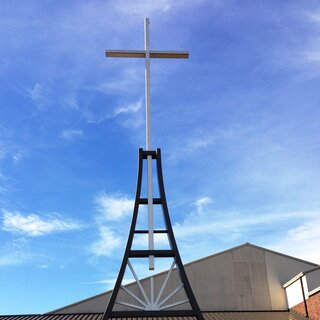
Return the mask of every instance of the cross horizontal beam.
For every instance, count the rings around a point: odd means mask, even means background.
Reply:
[[[146,56],[146,51],[144,50],[106,50],[105,55],[106,53],[106,57],[111,57],[130,58],[145,58]],[[184,59],[188,59],[189,55],[189,51],[158,51],[150,50],[150,58],[173,58]]]
[[[151,256],[160,257],[174,257],[175,255],[174,251],[172,250],[131,250],[129,253],[129,257],[136,258],[143,258]]]
[[[139,234],[146,234],[150,231],[146,230],[135,230],[134,233]],[[160,234],[164,234],[169,232],[166,230],[154,230],[154,233]]]
[[[139,203],[140,204],[144,205],[148,204],[148,198],[140,198]],[[158,204],[158,205],[162,204],[162,200],[159,198],[153,198],[153,204]]]

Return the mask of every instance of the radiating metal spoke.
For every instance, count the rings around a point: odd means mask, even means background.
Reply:
[[[154,279],[151,275],[150,280],[150,292],[151,290],[150,295],[151,304],[154,304]]]
[[[136,281],[141,292],[144,297],[147,304],[150,304],[150,301],[147,295],[146,294],[146,293],[142,286],[140,281],[137,276],[132,266],[130,260],[129,262],[129,259],[127,263]]]
[[[179,291],[183,286],[183,284],[182,284],[179,286],[173,291],[164,299],[158,304],[160,306],[167,301]]]
[[[146,307],[148,305],[144,302],[132,292],[128,289],[125,287],[121,285],[120,287],[129,295],[133,298],[138,302],[142,304],[142,305]]]
[[[136,309],[141,310],[145,310],[145,308],[140,306],[129,303],[124,302],[120,301],[116,301],[115,303],[121,305],[130,307]]]
[[[170,270],[169,270],[163,283],[156,299],[155,304],[159,304],[158,303],[165,288],[171,274],[174,267],[176,263],[174,259],[173,262],[170,268]]]
[[[189,301],[187,298],[186,300],[182,300],[175,303],[170,304],[160,307],[159,311],[160,310],[163,310],[176,306],[190,302]]]

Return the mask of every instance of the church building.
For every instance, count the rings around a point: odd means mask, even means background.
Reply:
[[[205,320],[265,320],[269,319],[280,320],[291,319],[291,320],[308,318],[320,320],[320,265],[251,244],[247,243],[191,262],[184,266],[193,291]],[[41,315],[22,315],[0,316],[0,320],[101,320],[112,291],[108,291],[60,308]],[[177,270],[174,269],[165,290],[169,292],[177,286],[178,281]],[[153,276],[156,290],[163,281],[166,271]],[[126,285],[130,291],[136,293],[139,297],[139,292],[136,281]],[[140,280],[143,287],[148,290],[150,283],[149,278]],[[122,300],[132,303],[132,298],[123,292]],[[192,319],[192,317],[172,317],[172,319],[182,320]],[[125,306],[119,309],[126,310]]]

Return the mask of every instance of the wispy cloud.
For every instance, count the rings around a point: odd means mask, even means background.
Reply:
[[[202,212],[204,207],[209,204],[212,203],[212,199],[209,197],[202,197],[198,199],[195,204],[196,204],[197,210],[198,212]]]
[[[141,109],[143,100],[141,99],[137,101],[126,106],[122,106],[115,109],[112,115],[113,117],[117,116],[121,114],[135,113],[139,111]]]
[[[300,223],[299,225],[284,232],[283,236],[281,238],[277,238],[276,243],[271,243],[269,247],[277,251],[282,252],[313,262],[320,264],[320,239],[319,232],[320,222],[319,213],[317,217],[312,218]]]
[[[139,99],[139,100],[133,103],[129,104],[128,105],[119,107],[115,109],[113,114],[112,117],[116,117],[119,116],[119,123],[124,127],[135,131],[135,133],[131,138],[135,139],[134,138],[135,134],[136,134],[137,134],[137,129],[141,128],[145,123],[145,119],[143,113],[142,114],[143,99]],[[138,133],[139,139],[140,137],[140,133],[139,135]]]
[[[134,200],[129,198],[124,195],[111,195],[101,192],[96,196],[95,201],[96,206],[97,210],[101,216],[99,217],[109,221],[115,221],[120,220],[132,213],[133,208],[134,204]]]
[[[288,253],[290,239],[295,239],[295,243],[299,243],[298,238],[300,241],[299,247],[308,245],[310,239],[314,240],[314,243],[318,244],[320,240],[316,230],[319,225],[319,212],[312,211],[308,212],[297,211],[293,212],[248,212],[236,211],[228,212],[217,210],[213,207],[211,199],[207,197],[202,197],[194,202],[195,210],[191,212],[186,217],[181,223],[177,223],[173,226],[175,234],[180,244],[184,249],[190,259],[208,254],[208,250],[213,250],[215,243],[232,245],[236,243],[251,241],[251,237],[258,240],[257,233],[261,232],[265,242],[268,242],[268,230],[272,230],[274,236],[272,237],[279,239],[279,234],[274,231],[281,228],[282,231],[281,236],[287,234],[282,242],[281,252]],[[194,242],[194,237],[190,237],[190,233],[197,236],[197,242]],[[292,230],[288,229],[294,225],[295,226]],[[304,221],[312,221],[310,224]],[[199,255],[194,255],[195,251]]]
[[[148,1],[140,0],[129,2],[121,0],[117,2],[114,8],[117,11],[123,12],[125,15],[132,14],[139,15],[143,17],[146,15],[166,13],[170,11],[176,10],[180,7],[186,6],[186,5],[190,6],[194,5],[197,6],[204,2],[208,0],[199,0],[194,2],[190,2],[185,0],[168,0]],[[211,1],[212,4],[218,4],[222,1],[214,0],[216,1]]]
[[[175,143],[175,145],[169,153],[170,160],[175,161],[180,159],[187,154],[194,154],[201,150],[206,150],[215,145],[222,142],[222,141],[226,141],[234,137],[234,128],[232,129],[223,130],[219,130],[212,132],[205,132],[201,131],[192,132],[192,134],[179,137],[179,143]],[[183,147],[177,147],[176,145],[181,146]]]
[[[111,80],[102,82],[91,89],[104,93],[108,95],[111,94],[117,94],[122,93],[120,94],[126,93],[126,94],[134,92],[143,85],[143,79],[140,67],[132,65],[128,66],[128,62],[125,62],[123,66],[120,69],[120,74],[114,74]]]
[[[103,285],[103,290],[106,290],[113,289],[116,281],[117,280],[116,278],[110,279],[106,278],[108,279],[96,280],[98,281],[81,282],[84,284],[92,284],[97,285],[95,284]],[[129,278],[127,279],[123,279],[122,284],[125,285],[136,281],[135,280],[134,278]]]
[[[1,141],[0,142],[0,161],[7,160],[9,160],[16,164],[17,163],[24,157],[25,152],[23,147],[17,143],[13,142],[11,138],[7,137],[6,137],[8,129],[4,128],[0,128],[0,133],[2,137]]]
[[[213,233],[220,234],[230,233],[238,234],[244,234],[252,228],[259,225],[263,226],[283,222],[289,219],[310,218],[317,216],[319,212],[305,212],[263,213],[233,212],[219,212],[211,208],[206,208],[197,206],[197,210],[196,213],[192,212],[182,223],[178,223],[174,226],[176,234],[181,238],[183,238],[188,234],[187,230],[192,233],[197,234],[206,234],[208,235]]]
[[[212,135],[201,135],[201,136],[189,138],[191,139],[186,142],[185,150],[188,152],[192,152],[196,151],[200,149],[204,149],[208,147],[214,143],[215,141],[215,137]]]
[[[145,1],[137,0],[139,1],[129,2],[129,3],[125,1],[118,1],[115,7],[116,10],[119,11],[123,12],[127,14],[129,13],[132,14],[140,14],[143,12],[150,14],[155,11],[158,12],[166,12],[172,8],[172,5],[174,5],[174,1],[169,0],[149,1]]]
[[[99,257],[110,256],[113,251],[124,245],[125,239],[123,236],[123,222],[132,212],[134,205],[134,200],[125,195],[106,194],[105,192],[101,192],[95,197],[94,201],[97,213],[95,217],[98,236],[96,240],[89,246],[89,252],[95,257]]]
[[[12,159],[14,163],[16,163],[21,162],[19,161],[23,158],[23,154],[20,152],[16,152],[12,155]]]
[[[38,83],[36,83],[32,89],[27,90],[31,99],[32,100],[36,102],[40,102],[44,99],[42,86]]]
[[[100,226],[99,229],[99,239],[92,244],[89,248],[89,250],[95,257],[108,256],[116,249],[120,247],[123,243],[123,238],[115,234],[115,232],[110,228],[106,226]]]
[[[168,247],[169,249],[169,240],[167,234],[154,234],[154,242],[155,248],[161,248],[163,249]],[[135,249],[147,249],[148,243],[148,235],[146,234],[140,235],[136,234],[134,238],[133,245]]]
[[[304,56],[307,61],[315,63],[320,63],[320,53],[317,51],[308,51],[310,52],[305,52]]]
[[[83,135],[83,130],[79,129],[70,129],[68,130],[63,130],[61,133],[61,137],[67,140],[73,140]]]
[[[104,108],[97,107],[96,110],[93,108],[83,108],[79,107],[75,110],[80,113],[87,123],[95,123],[95,124],[104,122],[113,119],[117,119],[118,123],[126,127],[135,128],[140,126],[142,121],[141,120],[141,112],[138,112],[141,110],[143,103],[143,99],[136,100],[137,101],[116,107],[112,110]]]
[[[48,104],[48,98],[47,100],[48,93],[46,89],[39,83],[35,83],[33,87],[31,89],[27,89],[25,90],[29,98],[35,105],[38,109],[39,110],[45,109],[47,102]]]
[[[6,266],[17,265],[22,264],[32,259],[32,255],[28,246],[27,243],[26,239],[22,238],[18,238],[20,239],[15,239],[7,243],[1,248],[0,249],[0,266]]]
[[[307,12],[307,16],[310,20],[311,21],[317,23],[319,23],[320,25],[320,11],[314,11],[312,12]]]
[[[57,232],[65,231],[76,230],[81,228],[81,224],[77,221],[69,219],[63,219],[54,217],[50,217],[44,218],[39,216],[35,214],[23,215],[18,212],[10,212],[6,210],[3,210],[2,221],[2,229],[9,232],[14,233],[23,234],[27,236],[34,237],[41,236],[52,233]]]

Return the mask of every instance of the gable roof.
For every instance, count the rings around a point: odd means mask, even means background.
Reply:
[[[224,254],[247,247],[256,249],[273,254],[277,256],[283,257],[300,262],[310,265],[312,268],[316,267],[320,267],[318,265],[298,258],[265,248],[247,242],[241,245],[210,255],[184,264],[185,267],[191,266],[200,262],[209,260]],[[65,309],[76,306],[89,301],[94,300],[98,298],[103,297],[112,292],[112,288],[111,290],[105,291],[101,293],[75,302],[64,306],[49,312],[45,314],[64,312]],[[167,270],[154,275],[157,276],[167,273]],[[139,280],[142,281],[149,277]]]

